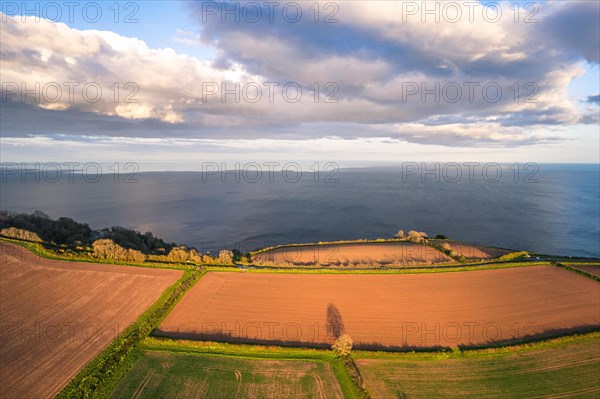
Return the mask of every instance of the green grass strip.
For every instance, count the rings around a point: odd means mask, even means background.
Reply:
[[[365,351],[359,350],[351,352],[354,359],[393,359],[416,360],[432,360],[466,358],[482,358],[513,353],[520,353],[545,348],[559,347],[565,344],[580,342],[585,342],[600,339],[600,331],[592,331],[594,332],[573,334],[559,337],[535,340],[525,343],[507,344],[503,346],[484,348],[465,349],[455,348],[452,350],[443,351],[439,350],[435,351],[417,351],[397,352],[375,351]]]

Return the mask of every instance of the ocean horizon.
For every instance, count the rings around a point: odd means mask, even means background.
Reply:
[[[320,171],[303,166],[271,170],[258,163],[242,163],[238,170],[212,166],[204,171],[178,171],[117,173],[102,166],[102,173],[74,171],[57,174],[55,168],[14,171],[4,167],[2,173],[1,208],[8,211],[30,213],[39,209],[54,219],[65,215],[96,229],[118,225],[144,232],[150,231],[167,241],[193,246],[202,251],[214,253],[221,249],[236,249],[244,252],[271,245],[352,239],[392,237],[399,229],[424,231],[431,237],[442,234],[455,240],[553,255],[592,257],[600,257],[600,169],[598,164],[480,164],[476,167],[458,163],[405,163],[401,165],[341,168],[334,164]]]

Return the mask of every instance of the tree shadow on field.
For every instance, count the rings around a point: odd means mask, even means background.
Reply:
[[[335,340],[345,333],[345,328],[341,314],[339,310],[335,304],[330,303],[327,308],[326,315],[326,331],[329,336]]]

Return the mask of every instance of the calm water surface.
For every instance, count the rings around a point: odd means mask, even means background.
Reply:
[[[203,250],[230,248],[245,250],[274,244],[360,238],[390,237],[400,229],[426,231],[429,235],[444,234],[454,239],[551,254],[600,257],[600,174],[598,165],[558,165],[542,164],[534,175],[527,179],[527,171],[521,171],[518,179],[506,165],[499,179],[493,169],[486,175],[475,169],[471,180],[465,168],[459,180],[452,169],[442,172],[425,176],[420,173],[409,175],[401,167],[342,169],[332,176],[304,172],[300,180],[292,172],[286,178],[276,171],[271,178],[266,170],[261,177],[249,172],[238,176],[234,173],[204,175],[199,172],[149,172],[136,174],[136,183],[114,182],[114,175],[104,174],[98,182],[90,183],[76,173],[72,182],[65,173],[57,182],[35,181],[33,175],[3,174],[0,194],[1,209],[19,212],[44,211],[52,217],[67,216],[96,228],[119,225],[142,231],[151,231],[166,240],[189,244]]]

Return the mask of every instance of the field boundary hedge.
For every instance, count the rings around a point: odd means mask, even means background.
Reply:
[[[573,266],[565,264],[566,263],[556,262],[555,265],[566,270],[576,273],[593,280],[599,282],[600,282],[600,277],[596,276],[597,275],[592,274]]]
[[[434,273],[457,272],[500,269],[516,267],[541,266],[550,266],[552,262],[546,261],[542,261],[536,262],[528,261],[526,262],[492,262],[467,264],[452,266],[427,266],[378,269],[374,268],[368,269],[346,268],[304,267],[265,267],[261,266],[257,267],[235,267],[205,266],[206,271],[221,272],[239,272],[262,273],[303,274],[419,274]]]
[[[567,344],[595,340],[600,340],[600,328],[594,331],[583,333],[574,333],[567,335],[543,338],[539,338],[525,341],[518,341],[496,346],[490,346],[455,348],[451,350],[439,350],[408,351],[404,352],[398,351],[369,351],[359,350],[353,351],[351,356],[355,359],[393,359],[416,360],[433,360],[467,358],[477,358],[533,351],[539,349],[557,347]]]
[[[205,271],[195,270],[197,271],[185,271],[183,276],[176,282],[164,291],[161,295],[132,325],[127,328],[77,374],[59,393],[55,398],[104,398],[108,397],[121,379],[134,364],[140,355],[139,348],[141,341],[151,333],[174,307],[191,287],[204,275]]]

